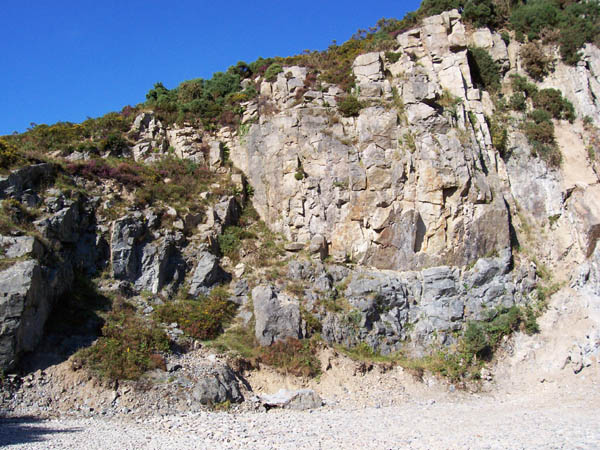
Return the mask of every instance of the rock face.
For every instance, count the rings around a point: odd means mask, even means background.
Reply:
[[[274,341],[282,340],[289,337],[298,339],[302,337],[300,325],[300,313],[299,302],[283,293],[279,292],[271,286],[267,285],[262,285],[255,287],[252,291],[252,297],[256,322],[256,337],[260,344],[264,346],[271,345]]]
[[[506,250],[496,257],[482,258],[469,270],[446,266],[431,267],[422,271],[402,272],[361,268],[352,270],[338,266],[313,265],[309,262],[294,261],[289,264],[288,275],[292,280],[303,280],[308,286],[303,297],[308,300],[304,306],[322,322],[321,336],[329,343],[338,343],[351,347],[365,341],[371,348],[384,354],[395,351],[406,345],[408,339],[417,352],[434,342],[449,343],[454,341],[453,332],[461,329],[466,320],[485,320],[495,309],[529,302],[528,295],[536,284],[535,272],[511,271],[512,263],[510,251]]]
[[[398,36],[400,59],[393,65],[386,62],[384,54],[374,53],[358,56],[353,67],[361,98],[366,101],[385,100],[396,106],[391,109],[375,106],[364,108],[356,118],[333,118],[335,112],[315,101],[306,101],[302,108],[288,108],[288,98],[294,94],[293,86],[304,81],[304,71],[289,69],[293,77],[280,78],[263,89],[281,111],[251,126],[243,145],[232,146],[231,158],[244,171],[254,189],[253,203],[260,214],[272,228],[283,233],[290,240],[307,244],[320,235],[327,241],[330,253],[340,260],[346,258],[382,269],[409,270],[435,265],[463,265],[485,255],[509,247],[509,216],[497,170],[497,155],[492,149],[486,114],[490,114],[489,97],[477,89],[472,79],[463,27],[457,14],[451,13],[426,19],[423,27]],[[508,62],[507,51],[495,36],[489,43],[495,50],[495,57]],[[453,108],[442,106],[444,97],[457,99]],[[301,168],[304,178],[295,176]],[[385,72],[393,74],[386,79]]]
[[[27,260],[16,263],[0,273],[0,370],[5,371],[13,368],[22,353],[34,350],[42,337],[45,323],[50,313],[56,297],[68,289],[72,278],[72,272],[68,272],[68,267],[61,267],[61,271],[50,271],[35,260]]]
[[[186,265],[181,255],[178,244],[183,237],[172,233],[167,233],[155,239],[152,234],[152,228],[158,225],[150,222],[139,213],[122,217],[114,222],[112,232],[110,249],[113,275],[115,279],[132,282],[137,291],[148,291],[155,294],[168,285],[174,288],[182,281],[185,273]]]

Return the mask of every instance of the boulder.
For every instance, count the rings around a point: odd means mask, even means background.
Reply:
[[[192,394],[194,399],[204,405],[216,405],[228,401],[235,403],[243,402],[243,397],[240,391],[238,380],[232,369],[226,365],[220,365],[214,367],[210,372],[202,377],[197,383],[193,390]]]
[[[262,346],[268,346],[275,342],[289,337],[294,338],[302,338],[299,302],[283,293],[276,291],[271,285],[259,285],[252,290],[252,298],[256,323],[255,330],[255,334],[258,341]]]
[[[323,405],[323,401],[319,395],[314,391],[309,389],[303,389],[294,391],[290,391],[285,389],[281,389],[276,394],[266,394],[258,396],[258,401],[264,405],[267,409],[276,408],[295,410],[307,410],[319,408]]]
[[[201,251],[197,259],[197,264],[190,281],[189,295],[196,296],[208,293],[210,287],[228,278],[228,274],[220,267],[218,257],[206,251]]]

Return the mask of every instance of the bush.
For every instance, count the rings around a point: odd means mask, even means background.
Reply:
[[[472,73],[476,82],[480,83],[485,89],[492,91],[497,91],[500,87],[500,68],[485,49],[476,47],[470,47],[468,54],[468,58]]]
[[[115,134],[111,134],[102,142],[100,147],[101,151],[106,152],[113,156],[121,156],[129,150],[129,145],[127,141],[120,135]]]
[[[238,260],[238,253],[244,239],[257,239],[257,236],[253,233],[245,229],[238,226],[228,226],[218,238],[219,247],[222,254],[234,260]]]
[[[277,74],[278,74],[284,71],[280,64],[274,63],[272,63],[265,72],[264,76],[266,81],[271,82],[275,81],[276,79]]]
[[[205,340],[214,339],[223,332],[223,328],[234,317],[236,309],[236,305],[228,300],[228,292],[222,289],[214,288],[210,296],[193,300],[180,300],[166,303],[158,307],[154,315],[155,320],[165,323],[171,323],[176,322],[179,326],[187,335],[196,339]]]
[[[530,82],[524,77],[520,75],[514,74],[510,76],[511,80],[511,83],[513,91],[521,93],[527,97],[531,98],[538,90],[536,85]]]
[[[541,82],[551,69],[551,65],[552,61],[551,57],[547,56],[540,44],[536,43],[528,43],[522,47],[521,55],[526,72],[534,79]]]
[[[139,165],[127,162],[118,162],[116,166],[103,159],[90,159],[83,162],[71,163],[67,165],[67,171],[74,175],[94,180],[97,179],[112,179],[128,187],[139,186],[143,183],[143,178],[140,173],[142,169]]]
[[[321,372],[320,362],[316,357],[317,344],[311,340],[300,340],[292,338],[283,341],[278,341],[268,347],[263,347],[259,354],[260,361],[279,370],[280,372],[297,376],[308,377],[318,376]]]
[[[402,53],[401,52],[395,53],[396,52],[387,51],[385,54],[386,59],[392,64],[396,63],[400,58],[402,55]]]
[[[337,104],[339,112],[345,117],[354,117],[358,116],[360,111],[363,107],[363,104],[359,101],[357,97],[350,95],[338,100]]]
[[[127,379],[138,379],[145,371],[157,368],[164,368],[164,360],[159,353],[169,351],[169,342],[164,330],[141,318],[136,316],[134,307],[124,302],[115,306],[107,318],[102,330],[102,335],[94,345],[78,352],[75,358],[83,365],[97,373],[100,377],[112,380]]]
[[[511,96],[509,101],[510,107],[513,110],[523,112],[526,110],[527,105],[525,96],[520,92],[516,92]]]
[[[14,145],[0,138],[0,168],[6,169],[11,167],[17,163],[22,160],[21,156]]]
[[[532,147],[533,153],[543,159],[550,167],[558,167],[562,161],[562,156],[560,150],[556,144],[554,134],[554,126],[551,120],[551,116],[548,112],[541,110],[534,110],[529,116],[530,120],[526,121],[523,126],[524,133]]]
[[[533,97],[533,104],[534,108],[538,108],[547,112],[554,118],[559,120],[561,119],[568,120],[572,123],[575,118],[575,113],[573,105],[567,99],[563,98],[561,91],[549,88],[547,89],[543,89],[537,92]]]

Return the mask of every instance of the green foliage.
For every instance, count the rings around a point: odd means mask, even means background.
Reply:
[[[489,124],[490,131],[492,140],[492,144],[502,157],[505,157],[507,152],[508,136],[508,132],[506,126],[504,126],[502,122],[496,119],[492,119]]]
[[[265,72],[264,76],[266,81],[271,82],[275,81],[276,79],[277,74],[278,74],[284,71],[280,64],[276,63],[272,63]]]
[[[119,303],[113,307],[113,311],[108,316],[102,330],[102,335],[93,346],[77,351],[76,358],[81,364],[97,373],[102,378],[113,380],[126,379],[137,379],[148,370],[156,368],[164,368],[164,360],[160,353],[169,351],[169,342],[165,333],[162,329],[139,317],[135,313],[135,308],[127,303]]]
[[[477,82],[481,83],[484,88],[490,91],[497,91],[500,87],[500,68],[485,49],[476,47],[470,47],[468,55],[471,68]]]
[[[546,54],[546,53],[539,43],[535,42],[531,42],[523,46],[521,50],[521,55],[526,72],[534,79],[541,82],[551,70],[552,58]]]
[[[128,151],[129,145],[127,141],[121,135],[117,134],[110,134],[106,139],[101,142],[100,148],[103,152],[107,152],[112,155],[119,156],[123,154]]]
[[[523,112],[527,109],[526,98],[524,94],[520,92],[516,92],[510,97],[509,104],[511,109],[517,111]]]
[[[250,231],[249,231],[242,227],[238,226],[228,226],[218,238],[219,247],[222,254],[235,261],[239,259],[238,253],[241,247],[243,240],[252,239],[257,239],[257,235]]]
[[[310,312],[301,306],[300,310],[301,318],[305,321],[306,325],[307,333],[308,331],[309,336],[313,335],[322,331],[322,325],[315,315]]]
[[[251,72],[250,67],[241,62],[235,66],[229,68],[227,72],[215,72],[210,80],[196,79],[183,82],[175,89],[169,90],[161,83],[156,83],[146,96],[146,105],[153,108],[168,123],[188,121],[199,122],[207,128],[212,129],[218,125],[237,125],[242,111],[239,104],[257,95],[255,88],[252,86],[242,92],[240,81]]]
[[[196,339],[205,340],[215,339],[218,335],[222,333],[225,325],[231,321],[235,314],[236,308],[235,304],[227,300],[229,295],[227,291],[223,289],[214,288],[209,296],[200,298],[196,300],[182,299],[166,303],[158,307],[154,314],[154,319],[164,323],[171,323],[176,322],[179,326],[187,335]]]
[[[22,161],[22,157],[19,153],[16,147],[11,143],[3,139],[0,139],[0,168],[7,169],[12,167]]]
[[[554,132],[554,126],[551,120],[551,115],[546,111],[540,109],[532,111],[529,115],[529,119],[523,125],[523,130],[532,148],[533,154],[538,156],[545,160],[548,165],[552,167],[558,167],[562,160],[562,155],[555,141]]]
[[[337,105],[340,112],[344,117],[354,117],[358,116],[360,111],[364,106],[358,99],[356,96],[348,95],[338,101]]]
[[[510,78],[511,78],[511,85],[514,92],[522,93],[526,97],[530,98],[537,93],[538,90],[536,85],[528,81],[527,78],[517,74],[512,74]]]
[[[514,30],[524,33],[532,40],[538,38],[540,33],[543,29],[556,27],[559,21],[560,10],[556,2],[544,0],[534,0],[528,2],[513,10],[510,18],[510,22]]]
[[[261,348],[259,355],[260,361],[275,368],[282,373],[308,378],[318,376],[321,372],[320,363],[316,356],[317,344],[314,340],[301,340],[290,338],[284,341],[277,341],[270,346]]]
[[[547,89],[543,89],[537,92],[533,97],[533,107],[545,111],[550,114],[554,118],[567,120],[572,123],[575,118],[575,111],[573,105],[566,99],[562,95],[561,91],[549,88]]]
[[[394,53],[396,52],[387,51],[386,53],[385,51],[385,56],[388,61],[393,64],[397,62],[400,58],[402,55],[402,53],[400,52]]]
[[[491,0],[470,0],[465,3],[463,14],[464,20],[471,23],[477,27],[493,27],[497,25],[498,19],[495,9],[495,3]]]

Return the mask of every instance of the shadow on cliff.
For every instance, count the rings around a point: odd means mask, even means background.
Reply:
[[[76,274],[72,289],[57,300],[50,316],[47,320],[43,339],[34,352],[24,355],[20,364],[20,370],[22,374],[28,374],[63,362],[80,349],[90,346],[100,334],[104,321],[101,316],[102,311],[110,311],[112,300],[99,292],[93,282],[84,274]]]
[[[12,445],[19,445],[36,442],[41,442],[46,440],[48,435],[80,432],[84,430],[78,428],[73,428],[57,429],[44,426],[44,420],[32,416],[6,417],[0,413],[0,447]]]

